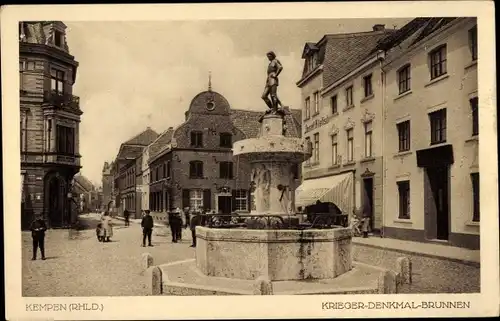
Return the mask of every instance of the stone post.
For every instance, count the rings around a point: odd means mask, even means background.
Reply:
[[[151,254],[149,253],[143,253],[141,259],[141,266],[143,270],[147,270],[149,267],[153,265],[153,258]]]
[[[383,294],[393,294],[397,293],[397,276],[395,272],[388,270],[381,272],[378,278],[378,293]]]
[[[273,290],[272,283],[268,278],[264,276],[260,276],[255,280],[254,287],[254,292],[253,290],[254,295],[273,295]]]
[[[412,282],[412,264],[409,258],[407,257],[399,257],[396,262],[397,270],[397,272],[399,275],[402,283],[407,284],[411,284]]]
[[[157,266],[153,268],[152,273],[152,283],[151,294],[154,295],[162,295],[163,293],[163,280],[162,273],[161,269]]]

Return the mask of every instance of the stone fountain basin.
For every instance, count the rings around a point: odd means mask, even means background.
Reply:
[[[281,159],[293,162],[302,161],[310,157],[311,153],[300,138],[294,138],[279,136],[263,136],[265,137],[254,138],[238,141],[233,144],[233,155],[245,158],[251,161],[266,160],[277,160]]]
[[[262,275],[272,281],[319,279],[331,279],[352,270],[351,243],[351,229],[340,227],[328,229],[290,230],[270,230],[222,229],[203,227],[196,227],[197,244],[196,251],[196,266],[204,275],[237,279],[254,280]]]

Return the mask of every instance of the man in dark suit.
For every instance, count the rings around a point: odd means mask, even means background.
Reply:
[[[151,215],[149,210],[145,210],[145,214],[142,219],[141,224],[141,225],[143,229],[143,241],[142,246],[145,247],[146,241],[146,237],[148,240],[148,246],[153,246],[151,242],[152,234],[152,232],[154,225],[153,219]]]
[[[45,221],[43,219],[42,215],[37,215],[31,225],[30,229],[32,233],[33,247],[33,253],[32,260],[36,260],[37,252],[38,248],[40,248],[41,255],[43,260],[45,260],[45,251],[44,244],[45,232],[47,228]]]

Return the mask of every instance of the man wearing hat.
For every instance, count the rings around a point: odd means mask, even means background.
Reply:
[[[142,246],[145,247],[146,241],[146,237],[148,240],[148,246],[153,246],[151,242],[152,234],[152,232],[154,225],[153,219],[151,215],[149,210],[144,210],[145,214],[142,219],[141,224],[141,225],[143,229],[143,241]]]
[[[32,233],[33,247],[33,253],[32,260],[36,260],[37,252],[38,248],[40,248],[41,255],[43,260],[45,260],[45,250],[44,245],[45,231],[48,229],[42,215],[36,215],[35,220],[31,223],[30,229]]]
[[[181,217],[180,218],[181,213],[180,208],[176,208],[170,212],[169,215],[169,223],[171,231],[172,237],[172,242],[176,244],[179,239],[178,237],[179,235],[178,230],[181,229],[181,223],[180,225]]]

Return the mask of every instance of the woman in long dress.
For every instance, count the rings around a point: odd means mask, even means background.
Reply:
[[[109,242],[111,237],[113,236],[112,218],[110,217],[108,212],[107,211],[102,215],[101,219],[102,229],[104,232],[105,242]]]

